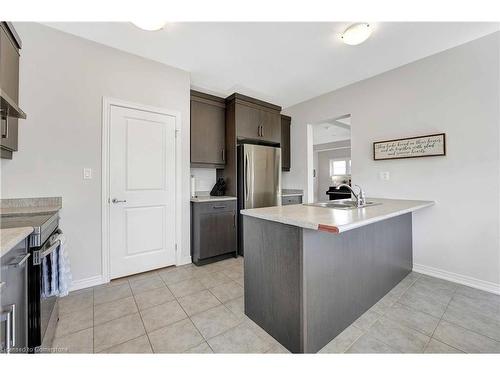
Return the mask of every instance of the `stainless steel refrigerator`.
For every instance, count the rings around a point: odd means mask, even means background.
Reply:
[[[277,206],[281,205],[281,149],[278,147],[250,144],[240,144],[238,147],[238,210],[245,209]],[[244,252],[243,235],[243,224],[242,215],[238,214],[238,253],[242,256]]]

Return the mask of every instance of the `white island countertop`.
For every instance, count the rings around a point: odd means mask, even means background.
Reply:
[[[407,200],[374,198],[368,198],[367,201],[372,201],[380,204],[363,208],[349,209],[339,209],[319,207],[299,204],[295,205],[280,206],[241,210],[242,214],[248,216],[314,230],[320,230],[335,233],[340,233],[363,226],[397,216],[412,212],[420,209],[434,205],[434,201]]]

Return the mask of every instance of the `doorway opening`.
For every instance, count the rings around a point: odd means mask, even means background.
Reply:
[[[351,184],[351,115],[347,114],[342,116],[311,124],[312,152],[312,173],[308,173],[310,181],[308,185],[312,187],[313,202],[319,202],[342,198],[342,192],[338,191],[334,188],[341,184]],[[350,198],[350,194],[346,194],[345,198]]]

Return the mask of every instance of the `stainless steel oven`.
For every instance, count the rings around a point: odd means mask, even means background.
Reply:
[[[28,249],[30,256],[27,262],[28,266],[27,268],[28,274],[27,278],[28,288],[27,311],[27,346],[29,352],[35,352],[44,351],[50,348],[55,333],[55,329],[58,318],[57,296],[45,297],[42,292],[42,267],[43,259],[49,256],[60,244],[53,241],[54,235],[58,233],[59,229],[59,216],[57,212],[52,214],[34,215],[28,215],[2,218],[2,227],[17,227],[30,226],[34,228],[34,232],[28,237]]]

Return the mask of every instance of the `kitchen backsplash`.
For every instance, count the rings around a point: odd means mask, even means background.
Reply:
[[[195,191],[210,191],[214,185],[216,181],[216,169],[206,168],[191,168],[191,176],[195,176]]]

